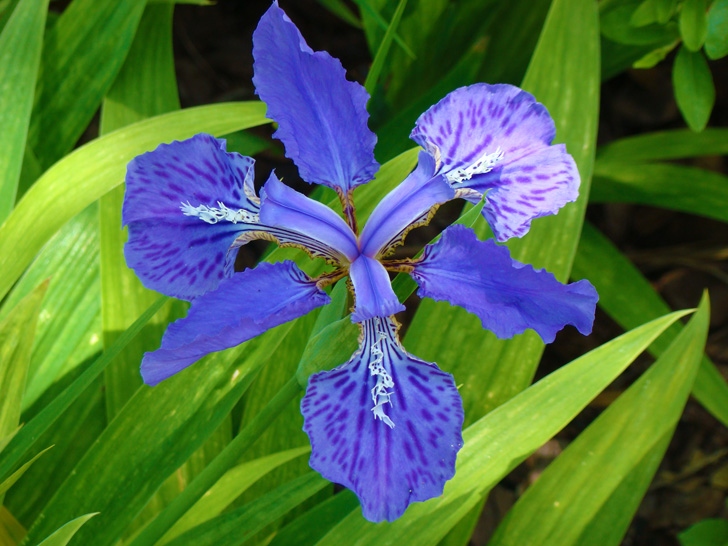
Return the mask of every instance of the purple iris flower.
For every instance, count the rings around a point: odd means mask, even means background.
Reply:
[[[232,347],[330,302],[324,288],[348,276],[356,300],[351,319],[362,327],[361,345],[349,361],[333,370],[311,375],[301,409],[312,446],[310,465],[326,478],[351,488],[361,500],[364,517],[372,521],[394,520],[412,503],[438,496],[454,473],[456,455],[462,444],[463,405],[451,375],[407,352],[399,341],[394,314],[405,309],[391,288],[389,271],[409,273],[419,285],[419,295],[460,305],[480,318],[484,327],[504,339],[533,328],[547,343],[568,323],[587,335],[591,330],[598,294],[586,280],[563,286],[552,274],[512,260],[506,247],[478,239],[472,229],[453,225],[417,259],[387,259],[412,228],[427,223],[438,205],[457,197],[484,203],[482,212],[500,242],[527,233],[532,219],[553,213],[578,196],[579,176],[573,160],[562,145],[551,145],[556,129],[547,111],[531,95],[511,85],[476,84],[453,91],[419,118],[411,136],[422,148],[417,168],[379,203],[359,233],[351,190],[372,180],[379,167],[373,152],[377,137],[367,128],[367,93],[360,84],[346,80],[342,64],[325,52],[312,52],[293,23],[275,2],[262,18],[254,35],[254,82],[282,141],[304,180],[334,188],[342,203],[343,215],[287,186],[272,173],[257,196],[253,183],[253,159],[226,151],[225,141],[203,134],[159,147],[134,159],[128,166],[122,222],[130,228],[125,258],[148,288],[192,302],[187,316],[169,325],[159,349],[144,356],[140,370],[146,384],[155,385],[210,353]],[[238,273],[233,266],[239,247],[255,238],[299,248],[333,265],[333,270],[312,279],[291,261],[263,264]]]

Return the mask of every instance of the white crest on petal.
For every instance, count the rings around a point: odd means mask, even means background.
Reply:
[[[371,353],[374,358],[368,365],[371,375],[377,378],[376,383],[371,392],[373,401],[375,405],[372,409],[375,419],[380,419],[386,423],[390,428],[394,428],[394,424],[390,418],[384,413],[384,405],[391,402],[391,397],[393,393],[386,390],[393,388],[394,382],[382,364],[385,355],[378,345],[387,337],[386,333],[380,331],[377,340],[371,347]],[[381,320],[377,317],[373,320],[378,321]]]
[[[185,203],[181,203],[180,209],[185,216],[194,216],[210,224],[215,224],[222,220],[228,221],[235,224],[240,223],[256,224],[259,223],[259,215],[244,209],[230,209],[223,202],[217,201],[218,207],[211,207],[201,204],[194,208],[189,202]]]
[[[499,146],[494,153],[485,154],[478,160],[468,167],[455,169],[445,174],[445,178],[452,184],[459,184],[472,178],[472,176],[479,174],[484,174],[491,171],[503,158],[504,154]]]

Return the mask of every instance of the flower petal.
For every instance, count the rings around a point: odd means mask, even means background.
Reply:
[[[507,247],[496,245],[493,240],[479,241],[472,229],[456,225],[446,229],[437,243],[427,246],[421,262],[414,265],[413,277],[419,285],[418,295],[461,306],[481,319],[484,328],[493,332],[500,338],[509,338],[530,328],[536,331],[546,343],[552,342],[557,332],[568,324],[574,325],[585,336],[591,332],[598,295],[593,287],[586,279],[565,286],[557,281],[553,274],[513,260]]]
[[[376,317],[387,317],[405,309],[404,305],[400,303],[392,288],[389,276],[383,265],[378,260],[362,255],[351,264],[349,272],[355,295],[355,308],[350,320],[354,322],[361,322]]]
[[[373,522],[392,521],[400,517],[411,502],[424,501],[442,494],[445,482],[454,476],[456,455],[463,443],[461,432],[464,417],[461,399],[451,375],[442,371],[434,364],[423,361],[407,353],[399,342],[396,323],[390,318],[374,318],[363,323],[363,337],[360,348],[349,361],[336,369],[312,375],[301,408],[304,418],[304,430],[309,436],[312,447],[310,466],[330,481],[344,485],[354,491],[360,499],[364,517]]]
[[[483,214],[489,222],[500,242],[514,236],[520,237],[528,231],[532,219],[555,213],[566,203],[577,200],[580,180],[574,161],[562,145],[550,146],[555,134],[555,126],[545,107],[527,92],[507,84],[477,84],[455,90],[420,116],[410,137],[433,155],[440,167],[439,171],[461,195],[477,203],[487,191]]]
[[[418,167],[401,183],[382,199],[371,214],[361,234],[361,243],[362,253],[371,257],[380,257],[385,255],[394,247],[401,243],[408,232],[415,227],[425,225],[432,217],[436,206],[454,198],[456,193],[446,182],[443,177],[435,175],[436,166],[432,157],[422,150],[419,155]]]
[[[140,368],[145,383],[152,386],[182,370],[208,354],[238,345],[274,327],[304,315],[313,309],[331,302],[329,296],[316,286],[316,282],[312,280],[291,261],[272,264],[263,262],[255,268],[236,273],[231,278],[223,280],[218,288],[195,299],[192,303],[187,316],[171,324],[164,335],[160,349],[145,354]]]
[[[160,145],[156,150],[140,155],[129,163],[126,178],[126,190],[122,212],[123,224],[129,226],[129,239],[125,246],[126,263],[135,270],[145,286],[171,296],[188,300],[217,287],[224,274],[225,253],[240,233],[254,228],[254,224],[243,220],[256,221],[259,205],[253,189],[253,160],[236,153],[226,153],[224,141],[205,134],[199,134],[187,140]],[[238,215],[231,221],[216,218],[210,211],[220,214]],[[229,212],[224,214],[221,203]]]
[[[274,136],[284,142],[287,157],[291,158],[299,168],[300,175],[306,182],[323,184],[344,195],[355,187],[372,179],[378,168],[373,152],[377,137],[367,127],[368,114],[365,107],[369,96],[360,84],[346,80],[344,70],[340,62],[325,52],[315,52],[308,46],[297,28],[275,1],[261,19],[253,36],[254,75],[253,80],[258,95],[267,105],[267,117],[278,123],[279,127]]]
[[[356,238],[351,229],[339,215],[327,206],[296,191],[284,184],[272,173],[269,179],[261,190],[261,203],[260,219],[263,224],[289,231],[296,232],[287,237],[283,234],[276,235],[281,245],[291,240],[301,239],[296,234],[303,235],[312,242],[308,246],[325,246],[329,249],[325,254],[340,262],[352,262],[359,254]]]

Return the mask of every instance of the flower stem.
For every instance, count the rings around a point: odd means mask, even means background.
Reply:
[[[154,546],[164,535],[225,473],[229,469],[238,462],[240,458],[253,444],[286,407],[300,393],[301,387],[294,376],[282,387],[263,409],[203,470],[174,500],[151,521],[133,541],[129,546]]]

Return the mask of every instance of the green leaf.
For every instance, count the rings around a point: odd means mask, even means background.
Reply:
[[[16,483],[31,466],[35,462],[47,451],[51,449],[54,446],[50,446],[38,453],[9,476],[0,483],[0,498]]]
[[[166,543],[192,528],[205,522],[217,516],[255,482],[271,471],[283,464],[302,455],[310,452],[310,447],[303,446],[249,461],[227,471],[219,481],[202,497],[189,510],[158,542],[160,546]]]
[[[691,51],[696,52],[700,50],[706,38],[708,27],[708,19],[707,14],[708,0],[685,0],[682,5],[679,18],[679,28],[685,47]]]
[[[407,3],[407,0],[400,0],[396,10],[381,42],[367,76],[364,86],[368,93],[372,95],[391,45],[394,36]]]
[[[4,316],[8,310],[46,279],[51,278],[48,290],[41,306],[29,370],[28,381],[23,397],[23,411],[35,402],[50,385],[85,361],[101,351],[100,294],[99,269],[99,240],[97,226],[98,206],[94,203],[82,211],[62,227],[45,246],[15,286],[0,309],[0,317]]]
[[[634,265],[605,237],[588,222],[584,227],[571,277],[575,280],[586,278],[591,280],[600,296],[599,306],[623,328],[627,330],[669,312],[669,307]],[[728,384],[710,360],[704,357],[695,382],[693,393],[697,400],[711,413],[726,426],[728,426]],[[681,327],[676,324],[666,331],[665,335],[658,339],[649,349],[652,354],[658,356],[664,353],[668,345],[681,331]]]
[[[584,530],[595,520],[606,519],[611,524],[603,529],[610,537],[590,535],[587,540],[606,546],[619,544],[658,465],[649,465],[649,477],[629,492],[628,498],[618,505],[610,504],[611,511],[605,511],[604,506],[636,467],[659,445],[658,463],[667,446],[665,436],[671,436],[683,410],[697,372],[706,341],[709,318],[709,300],[704,296],[697,312],[681,333],[652,367],[608,408],[557,457],[518,501],[499,526],[489,546],[554,543],[565,546],[584,543],[579,540]]]
[[[666,45],[656,48],[633,63],[632,67],[638,69],[648,69],[653,67],[665,59],[668,54],[672,52],[679,43],[679,41],[675,41]]]
[[[66,546],[82,526],[90,519],[99,513],[90,513],[68,522],[39,544],[39,546]]]
[[[373,6],[371,0],[353,0],[355,4],[357,4],[364,13],[374,21],[374,25],[378,26],[385,32],[387,31],[389,26],[386,21]],[[415,59],[416,55],[404,40],[396,33],[394,35],[394,40],[411,59]],[[330,2],[333,0],[325,0]]]
[[[42,302],[48,287],[48,281],[45,281],[16,305],[0,323],[0,438],[4,438],[15,432],[18,427],[19,423],[23,393],[25,389],[27,375],[36,326]]]
[[[142,0],[120,0],[113,2],[98,2],[94,0],[74,0],[49,30],[44,41],[40,73],[28,138],[28,146],[34,151],[42,166],[46,168],[70,151],[91,120],[121,67],[129,49],[146,1]]]
[[[672,76],[675,96],[678,106],[689,127],[696,132],[702,131],[707,124],[715,101],[715,90],[711,73],[706,60],[701,52],[691,52],[685,47],[681,47],[675,59]]]
[[[198,526],[168,543],[169,546],[219,546],[225,544],[240,544],[299,504],[330,484],[314,472],[310,472],[276,489],[239,509],[228,512]]]
[[[644,0],[632,14],[630,21],[630,25],[638,27],[657,22],[658,18],[657,7],[657,0]]]
[[[610,162],[626,163],[631,162],[678,159],[708,155],[728,155],[728,129],[708,128],[698,134],[685,129],[662,131],[629,137],[614,141],[604,146],[599,147],[597,151],[597,170],[603,163]]]
[[[725,546],[728,542],[728,521],[724,519],[706,519],[692,526],[686,530],[678,534],[678,539],[681,546]]]
[[[600,29],[602,34],[611,41],[632,46],[655,46],[673,41],[679,36],[677,27],[674,23],[664,24],[653,23],[642,26],[635,26],[631,24],[640,5],[640,0],[606,0],[599,3],[600,17]],[[639,13],[636,18],[640,19],[641,15]]]
[[[0,506],[0,543],[4,546],[16,546],[20,543],[26,532],[24,528],[10,512],[4,506]]]
[[[51,402],[47,405],[29,422],[19,431],[0,455],[0,479],[5,478],[18,463],[26,452],[35,442],[60,416],[93,382],[103,371],[105,367],[141,329],[166,301],[167,297],[162,297],[152,306],[106,351],[95,361],[68,387]]]
[[[660,207],[695,214],[728,222],[728,177],[718,173],[697,168],[671,164],[623,163],[598,162],[595,169],[593,187],[590,203],[610,202],[631,203]]]
[[[188,138],[199,132],[206,132],[218,135],[267,123],[264,116],[265,105],[259,102],[237,103],[225,103],[186,109],[139,122],[97,139],[76,150],[48,169],[19,202],[16,208],[0,228],[0,299],[4,296],[43,245],[63,224],[101,196],[122,182],[127,163],[136,156],[155,147],[161,142]]]
[[[103,135],[143,119],[179,109],[172,45],[172,18],[174,3],[148,6],[145,10],[135,37],[123,66],[103,103],[100,132]],[[102,317],[104,347],[108,347],[158,296],[155,292],[144,288],[136,275],[125,263],[123,248],[129,230],[119,228],[122,224],[121,213],[125,188],[122,183],[99,200],[99,217],[101,277]],[[161,315],[158,320],[153,319],[139,336],[134,339],[105,371],[107,413],[110,421],[142,384],[139,372],[139,363],[144,353],[157,347],[167,321]]]
[[[648,346],[671,324],[688,313],[684,311],[670,314],[633,330],[599,347],[559,369],[483,417],[464,431],[464,445],[458,455],[455,477],[446,484],[443,496],[425,502],[411,505],[400,519],[388,525],[377,525],[364,521],[358,508],[318,542],[318,546],[332,546],[350,542],[350,537],[357,537],[356,546],[373,546],[384,542],[395,543],[399,540],[405,543],[434,546],[494,485],[562,428],[605,388]]]
[[[361,28],[361,23],[357,17],[342,0],[319,0],[319,3],[331,12],[339,17],[344,21],[356,28]]]
[[[33,102],[33,97],[40,59],[48,0],[22,0],[15,8],[11,17],[0,35],[0,113],[0,117],[3,121],[3,128],[0,134],[0,149],[4,150],[0,157],[0,224],[4,221],[14,206]]]
[[[301,357],[296,375],[300,385],[305,388],[310,375],[339,365],[347,361],[357,349],[357,339],[359,328],[351,322],[351,318],[347,316],[330,324],[317,334],[311,336]]]
[[[349,490],[344,490],[323,501],[282,528],[274,537],[269,546],[313,546],[333,527],[353,511],[358,510],[359,502],[354,493]]]
[[[716,0],[712,5],[708,14],[708,28],[705,43],[705,51],[708,58],[713,59],[718,59],[728,55],[728,32],[725,31],[728,27],[728,0]]]

